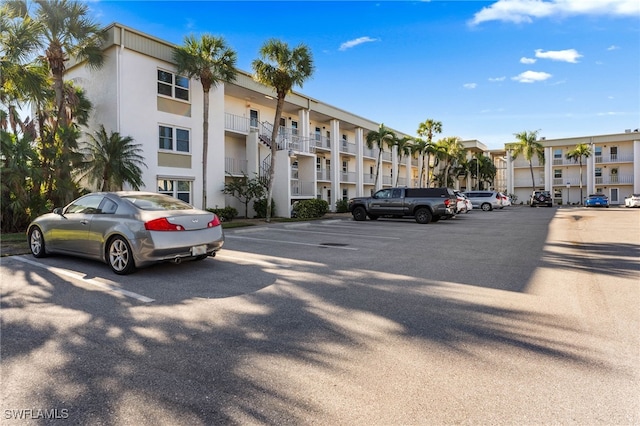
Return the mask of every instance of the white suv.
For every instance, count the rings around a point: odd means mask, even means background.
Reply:
[[[499,209],[502,208],[502,201],[497,191],[482,190],[476,191],[472,190],[472,191],[463,192],[471,202],[474,209],[475,208],[479,208],[485,211],[490,211],[495,208]]]

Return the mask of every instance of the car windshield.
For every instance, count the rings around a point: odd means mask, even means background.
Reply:
[[[138,195],[129,195],[122,197],[131,202],[133,205],[142,210],[156,211],[161,210],[185,210],[192,209],[192,206],[180,200],[167,196],[159,194],[142,194]]]

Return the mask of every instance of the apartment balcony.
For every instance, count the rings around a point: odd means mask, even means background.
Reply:
[[[363,176],[363,183],[366,184],[374,184],[375,182],[375,176],[376,175],[372,174],[365,173]]]
[[[608,175],[610,176],[595,177],[595,185],[617,185],[622,184],[624,185],[629,184],[633,184],[633,175]]]
[[[305,181],[291,181],[291,197],[316,197],[316,187],[315,182]]]
[[[418,159],[416,158],[411,158],[411,164],[412,166],[416,166],[417,168],[418,164]]]
[[[373,149],[367,148],[366,145],[363,149],[363,156],[371,158],[377,158],[377,152]]]
[[[392,185],[393,181],[392,177],[387,175],[383,175],[382,178],[382,184],[385,185]]]
[[[248,171],[248,163],[246,159],[240,159],[228,157],[225,157],[225,173],[234,176],[242,176],[247,175]]]
[[[241,134],[248,135],[251,127],[249,118],[228,113],[225,113],[225,122],[224,126],[226,131],[230,131]]]
[[[354,143],[350,143],[345,140],[342,140],[340,146],[340,152],[343,153],[356,154],[356,146]]]
[[[512,163],[514,168],[522,168],[524,167],[529,168],[529,162],[523,159],[519,158]],[[534,168],[543,167],[543,165],[541,165],[537,164],[537,160],[533,162],[533,166]]]
[[[527,179],[516,179],[514,182],[514,187],[520,187],[531,188],[532,184],[532,182],[531,178]],[[545,184],[544,179],[540,178],[536,178],[538,179],[535,179],[535,184],[536,188],[544,188]],[[586,183],[586,179],[585,177],[585,181]],[[565,183],[566,185],[566,180]]]
[[[607,156],[595,156],[594,159],[596,164],[618,163],[625,162],[634,162],[633,154],[614,154]]]
[[[340,177],[340,181],[346,183],[355,183],[357,178],[357,174],[354,172],[341,172]]]
[[[408,182],[406,178],[400,177],[399,177],[397,182],[397,186],[408,186],[407,183]]]
[[[331,179],[330,173],[330,169],[317,169],[317,180],[322,181],[330,181]]]
[[[326,150],[330,150],[331,148],[330,138],[316,134],[311,134],[309,138],[310,140],[311,145],[315,147],[317,149]]]
[[[384,152],[383,150],[381,157],[383,161],[391,162],[392,160],[392,154],[389,152]]]

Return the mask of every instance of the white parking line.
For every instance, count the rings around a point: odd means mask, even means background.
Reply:
[[[93,279],[86,279],[79,273],[69,270],[61,268],[49,266],[39,262],[34,261],[24,257],[18,256],[13,256],[12,258],[28,264],[42,268],[57,275],[71,278],[100,288],[107,291],[117,293],[124,296],[132,298],[144,303],[154,302],[155,300],[142,295],[119,288],[110,285]]]
[[[249,240],[262,241],[274,243],[278,243],[309,246],[331,249],[336,249],[357,251],[358,248],[338,246],[334,246],[328,245],[307,243],[295,242],[288,241],[276,240],[265,238],[256,238],[234,235],[225,235],[225,239],[244,239]]]
[[[394,237],[382,236],[366,234],[354,234],[348,233],[350,234],[332,232],[314,231],[305,230],[301,229],[277,229],[276,232],[288,231],[289,232],[295,232],[316,233],[326,235],[336,235],[350,237],[362,237],[369,238],[386,239],[399,240],[399,237]]]

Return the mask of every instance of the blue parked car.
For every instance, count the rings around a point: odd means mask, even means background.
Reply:
[[[585,207],[604,207],[609,208],[609,201],[607,196],[601,193],[592,194],[587,197],[585,201]]]

